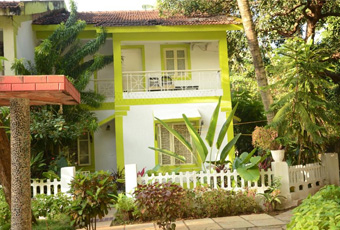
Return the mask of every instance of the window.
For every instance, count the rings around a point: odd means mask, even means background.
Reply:
[[[90,135],[88,132],[84,132],[83,135],[78,138],[77,143],[78,162],[79,167],[80,166],[84,166],[91,165],[91,150],[90,139]]]
[[[170,71],[172,72],[167,72],[163,74],[173,77],[171,76],[184,76],[188,74],[188,73],[184,71],[192,69],[191,68],[190,61],[190,46],[188,45],[163,45],[161,46],[162,54],[162,70],[166,71]]]
[[[195,164],[194,159],[190,151],[176,138],[165,128],[161,124],[157,124],[158,142],[158,147],[160,148],[169,150],[185,157],[186,158],[186,162],[185,163],[178,160],[165,154],[159,153],[159,164],[165,166],[178,165]],[[192,143],[192,141],[190,135],[184,122],[180,123],[180,122],[176,123],[168,123],[168,125],[182,135],[185,139],[191,143]]]

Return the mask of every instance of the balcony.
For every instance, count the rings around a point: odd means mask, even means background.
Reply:
[[[194,97],[217,96],[222,95],[221,81],[220,76],[220,70],[183,70],[179,71],[143,71],[123,72],[123,98],[126,99],[151,98],[162,98],[185,97]]]

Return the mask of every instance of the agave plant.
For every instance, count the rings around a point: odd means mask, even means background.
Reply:
[[[169,126],[163,121],[157,118],[156,119],[172,134],[188,149],[193,156],[196,162],[202,162],[202,169],[205,170],[204,163],[207,162],[208,150],[208,146],[210,149],[210,158],[209,163],[212,164],[211,158],[213,149],[216,130],[220,107],[221,101],[221,96],[212,116],[206,138],[205,137],[206,143],[204,141],[197,131],[193,126],[185,114],[182,115],[187,128],[192,139],[192,144],[187,141],[183,136]],[[220,131],[217,139],[215,144],[217,149],[216,158],[219,154],[219,160],[216,159],[215,163],[220,164],[224,164],[227,157],[236,143],[241,134],[237,134],[234,138],[221,149],[223,141],[233,118],[238,105],[236,105],[232,111],[223,125]],[[175,158],[185,163],[185,157],[169,150],[159,148],[149,147],[151,149],[165,154]],[[206,142],[208,145],[207,147]]]

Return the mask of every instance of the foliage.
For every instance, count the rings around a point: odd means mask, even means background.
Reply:
[[[255,148],[253,151],[249,153],[245,152],[235,158],[232,165],[232,170],[236,170],[241,177],[246,181],[258,181],[260,174],[259,164],[261,163],[267,158],[268,154],[266,154],[263,156],[252,156],[255,154],[256,150]]]
[[[253,151],[252,150],[253,148],[252,143],[251,134],[254,130],[256,125],[261,126],[267,124],[266,118],[264,112],[264,108],[261,99],[257,90],[257,86],[256,81],[249,76],[231,76],[232,84],[231,88],[232,92],[232,103],[234,107],[238,102],[238,107],[236,113],[235,111],[235,116],[240,119],[240,123],[236,122],[234,124],[234,133],[242,133],[240,137],[235,146],[238,153]],[[230,45],[227,47],[230,48]]]
[[[96,217],[103,218],[108,212],[109,207],[113,202],[113,197],[112,193],[116,193],[117,187],[113,182],[113,178],[109,172],[98,171],[96,172],[85,175],[80,173],[76,174],[75,178],[71,183],[71,188],[70,192],[74,197],[74,199],[71,210],[72,225],[79,227],[85,227],[87,230],[96,229]]]
[[[282,146],[279,141],[278,134],[278,133],[274,128],[270,127],[260,127],[256,126],[255,129],[252,134],[252,143],[254,147],[258,147],[264,150],[277,150],[282,149]]]
[[[0,230],[2,225],[3,226],[9,224],[11,219],[11,214],[10,209],[5,199],[5,196],[3,190],[0,188],[0,221]]]
[[[58,215],[62,214],[66,214],[69,212],[69,208],[71,205],[72,201],[71,197],[70,197],[65,194],[61,193],[57,193],[56,195],[51,195],[39,194],[33,199],[32,200],[32,210],[33,214],[37,219],[39,216],[46,217],[49,219],[53,219]]]
[[[193,141],[193,145],[190,144],[184,137],[161,120],[157,118],[156,119],[171,133],[191,152],[197,163],[200,162],[205,163],[208,155],[208,148],[203,140],[196,130],[192,125],[188,118],[183,113],[183,118],[191,137]],[[228,155],[237,141],[241,134],[237,134],[227,145],[226,144],[219,155],[219,153],[221,146],[226,134],[229,127],[233,119],[237,106],[237,104],[231,112],[222,127],[220,131],[215,144],[217,149],[216,157],[215,161],[220,164],[224,164]],[[213,143],[215,135],[217,123],[220,107],[221,101],[221,97],[220,97],[217,105],[212,115],[207,135],[205,139],[208,144],[210,148],[210,163],[212,162],[211,160],[213,147]],[[164,149],[149,147],[149,148],[166,154],[172,156],[181,161],[185,163],[185,158],[178,154]],[[219,161],[217,161],[217,156],[220,155]],[[202,165],[203,171],[206,168]],[[197,161],[196,155],[199,159]]]
[[[212,16],[224,14],[228,14],[231,10],[230,6],[233,1],[231,0],[180,0],[182,1],[174,0],[157,0],[157,4],[161,15],[169,15],[182,14],[188,16],[201,16],[203,15],[208,16]]]
[[[293,229],[291,230],[300,229],[339,229],[340,227],[340,186],[330,185],[323,188],[313,196],[310,196],[303,201],[302,204],[293,210],[293,217],[291,221],[287,226],[287,229]]]
[[[76,229],[71,225],[70,217],[68,215],[64,214],[58,214],[52,219],[38,220],[36,224],[32,226],[32,230],[44,230],[48,229],[59,230],[72,230]]]
[[[113,61],[112,55],[104,56],[98,53],[99,48],[106,42],[106,34],[104,30],[100,28],[95,39],[82,44],[78,38],[80,33],[86,28],[86,22],[78,19],[75,3],[71,0],[70,7],[71,11],[67,21],[58,25],[55,31],[40,43],[35,49],[34,63],[23,60],[15,60],[12,67],[16,75],[65,75],[81,94],[81,103],[88,106],[53,106],[31,107],[31,122],[32,146],[37,153],[44,151],[45,159],[49,155],[57,155],[59,150],[75,141],[83,132],[87,131],[91,132],[97,129],[97,120],[94,113],[89,111],[89,107],[99,107],[104,100],[104,96],[86,88],[93,74]]]
[[[115,204],[114,206],[117,211],[115,215],[115,219],[114,222],[120,224],[124,224],[135,219],[136,219],[136,214],[137,210],[136,205],[133,198],[132,197],[128,197],[125,195],[121,193],[119,195],[115,197],[116,199]]]
[[[262,196],[262,198],[264,201],[265,211],[268,212],[275,210],[276,210],[277,204],[281,204],[281,200],[286,198],[284,196],[280,195],[280,191],[279,189],[281,186],[281,182],[279,178],[274,178],[274,180],[273,185],[269,186],[269,188],[262,193],[258,193],[258,195]]]
[[[270,69],[273,74],[279,76],[281,80],[274,84],[273,87],[282,89],[284,92],[277,102],[273,105],[273,109],[278,111],[271,125],[278,130],[280,136],[284,136],[290,139],[291,142],[296,144],[295,148],[298,153],[298,164],[313,162],[317,161],[317,154],[324,151],[326,142],[330,137],[338,135],[339,131],[338,122],[337,105],[331,101],[327,100],[326,90],[335,86],[326,78],[324,73],[333,71],[332,65],[326,61],[329,57],[327,52],[323,49],[315,49],[311,43],[306,43],[300,39],[290,39],[282,47],[278,49],[276,55],[273,59],[274,63],[273,68]]]
[[[115,182],[117,186],[117,190],[120,191],[125,191],[125,170],[124,168],[120,169],[118,167],[117,171],[113,170],[113,173],[112,171],[111,175],[113,178],[114,184]]]
[[[46,165],[44,157],[43,152],[41,152],[37,154],[32,153],[31,156],[30,162],[31,174],[31,178],[40,178],[40,176]]]
[[[183,188],[175,184],[169,183],[158,184],[160,183],[144,185],[139,185],[135,191],[134,194],[136,198],[136,202],[137,206],[141,213],[141,216],[147,216],[152,217],[156,220],[158,225],[160,228],[169,230],[171,229],[175,229],[176,226],[174,222],[175,222],[176,218],[180,217],[183,210],[179,209],[179,207],[183,206],[183,201],[185,196],[185,192]]]
[[[5,57],[1,56],[0,57],[0,71],[3,71],[3,63],[4,61],[8,61]]]
[[[255,201],[254,197],[247,196],[244,192],[240,191],[238,192],[230,191],[226,191],[222,189],[212,189],[205,187],[197,187],[194,191],[187,190],[187,199],[186,203],[187,205],[183,207],[184,211],[184,216],[187,218],[210,218],[227,216],[254,213],[258,212],[260,209]]]

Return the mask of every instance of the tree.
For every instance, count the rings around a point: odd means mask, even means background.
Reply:
[[[103,56],[96,54],[101,45],[105,43],[106,35],[102,28],[96,39],[83,44],[77,39],[78,35],[86,26],[85,22],[77,19],[76,5],[71,0],[71,12],[66,22],[59,25],[56,30],[35,49],[35,63],[27,62],[23,60],[16,60],[12,67],[16,74],[25,75],[45,75],[54,74],[66,75],[68,78],[81,93],[82,103],[92,107],[98,107],[104,99],[103,96],[92,91],[87,91],[86,87],[90,79],[94,72],[102,68],[113,61],[113,56]],[[62,107],[56,106],[48,106],[44,107],[37,107],[31,108],[31,116],[38,117],[47,111],[51,116],[46,116],[46,120],[32,122],[31,133],[33,138],[32,143],[33,145],[38,143],[44,147],[46,142],[52,145],[55,143],[61,143],[68,140],[76,139],[84,130],[94,131],[97,126],[95,115],[83,106],[66,106]],[[10,180],[10,148],[5,129],[0,128],[0,159],[0,167],[2,163],[0,171],[0,180],[3,186],[6,194],[6,200],[10,201],[10,194],[6,192],[10,190],[10,184],[6,183]],[[61,119],[61,129],[54,133],[40,129],[39,122],[42,126],[52,120]],[[88,60],[88,56],[94,56]],[[0,127],[2,122],[0,120]]]
[[[297,154],[297,159],[291,159],[300,164],[304,164],[317,161],[318,157],[317,154],[325,152],[325,145],[332,136],[339,136],[339,127],[338,122],[340,118],[339,113],[338,105],[334,100],[330,100],[330,94],[335,86],[325,75],[326,71],[334,72],[334,67],[329,62],[325,61],[329,58],[327,50],[313,47],[312,41],[305,43],[302,39],[295,38],[286,41],[284,45],[276,51],[276,55],[273,59],[274,65],[271,71],[274,75],[280,75],[280,80],[272,86],[283,90],[280,97],[272,107],[278,110],[271,125],[278,129],[280,136],[285,137],[289,139],[288,146],[294,147],[293,152]]]

